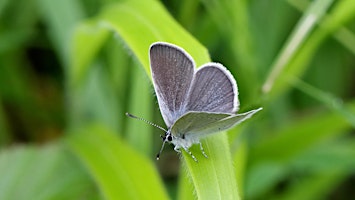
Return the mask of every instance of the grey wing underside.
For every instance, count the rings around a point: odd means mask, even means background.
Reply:
[[[180,47],[170,44],[162,42],[157,42],[152,45],[150,49],[150,60],[151,70],[154,86],[162,116],[167,126],[171,127],[176,120],[189,111],[199,111],[219,113],[235,113],[239,108],[238,93],[236,81],[227,69],[223,65],[216,63],[208,63],[202,66],[195,72],[195,65],[193,60],[189,54]]]
[[[166,124],[169,128],[181,115],[185,114],[185,105],[189,89],[193,79],[195,65],[193,59],[181,48],[171,44],[160,42],[156,42],[150,48],[150,62],[151,70],[155,92],[156,93],[161,113]]]
[[[215,133],[229,129],[238,124],[249,118],[257,112],[263,109],[260,108],[239,114],[217,113],[200,112],[192,111],[184,115],[176,121],[172,127],[171,132],[174,136],[178,137],[182,137],[183,134],[185,138],[193,137],[191,138],[197,137],[197,138],[205,136],[209,134]]]
[[[239,107],[238,94],[237,85],[235,80],[229,71],[222,65],[218,63],[207,63],[197,70],[194,77],[188,97],[186,108],[187,111],[200,111],[222,113],[233,113],[237,111]]]

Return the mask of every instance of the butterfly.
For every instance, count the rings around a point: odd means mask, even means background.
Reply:
[[[202,153],[206,158],[207,156],[203,149],[200,139],[205,137],[211,134],[227,130],[247,119],[263,108],[260,108],[239,114],[235,114],[239,109],[238,90],[236,81],[232,75],[222,64],[211,62],[203,65],[196,70],[195,63],[191,56],[182,48],[172,44],[164,42],[156,42],[151,45],[149,52],[150,66],[155,93],[157,98],[161,114],[168,129],[166,130],[152,123],[140,118],[142,120],[165,131],[165,135],[162,136],[163,142],[162,147],[157,156],[158,160],[166,142],[171,143],[175,146],[174,150],[180,153],[182,148],[197,162],[196,158],[189,149],[194,144],[199,144]],[[138,118],[130,114],[127,115],[131,117]]]

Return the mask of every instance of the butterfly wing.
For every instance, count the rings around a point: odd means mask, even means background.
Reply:
[[[185,108],[188,92],[193,79],[195,65],[193,59],[181,48],[171,44],[160,42],[152,44],[150,48],[150,64],[153,82],[161,113],[166,124],[169,128],[181,115],[185,114]]]
[[[214,113],[205,112],[201,112],[191,111],[184,115],[175,122],[171,129],[171,132],[174,136],[183,138],[183,134],[186,139],[193,138],[198,138],[206,136],[206,135],[222,131],[229,129],[238,124],[244,121],[249,118],[257,112],[263,108],[252,110],[245,113],[239,114]]]
[[[194,77],[188,97],[186,109],[188,111],[203,111],[207,112],[230,113],[234,113],[239,109],[239,105],[237,85],[235,80],[229,71],[222,65],[218,63],[207,63],[198,69]]]

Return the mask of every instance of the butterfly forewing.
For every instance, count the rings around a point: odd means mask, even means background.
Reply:
[[[236,112],[239,106],[238,93],[236,83],[234,79],[228,70],[220,64],[214,63],[207,63],[199,69],[196,73],[192,82],[192,85],[188,97],[186,109],[188,111],[202,111],[209,112],[228,113],[232,113]]]
[[[191,57],[181,48],[170,44],[157,42],[153,44],[150,49],[150,60],[151,70],[154,86],[162,116],[167,126],[170,127],[179,117],[185,113],[185,106],[188,93],[193,78],[194,70],[194,63]]]

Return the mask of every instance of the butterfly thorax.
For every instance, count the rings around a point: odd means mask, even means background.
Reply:
[[[170,130],[167,132],[166,139],[167,141],[171,143],[175,146],[174,149],[181,149],[179,148],[187,149],[193,145],[199,143],[199,138],[195,137],[191,137],[193,136],[191,134],[177,133],[171,133]]]

